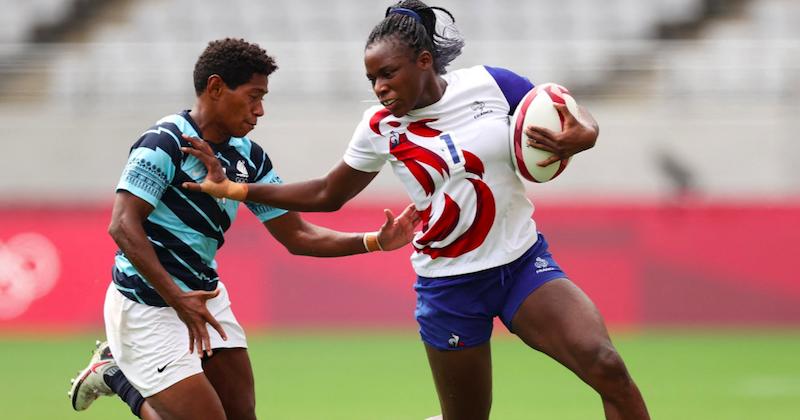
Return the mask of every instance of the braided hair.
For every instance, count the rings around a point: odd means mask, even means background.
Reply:
[[[376,42],[393,37],[404,43],[413,50],[415,55],[427,50],[432,54],[434,62],[434,68],[437,74],[445,74],[447,66],[460,54],[464,45],[464,41],[454,24],[455,20],[450,12],[445,9],[437,7],[430,7],[418,0],[402,0],[387,9],[385,17],[371,32],[365,45],[368,47]],[[446,24],[440,21],[450,19]],[[440,27],[437,33],[437,23]]]

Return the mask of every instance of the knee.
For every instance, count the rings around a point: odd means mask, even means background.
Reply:
[[[230,404],[225,406],[226,416],[229,419],[256,420],[255,403],[254,398],[238,398],[235,404]]]
[[[226,413],[226,417],[229,419],[256,420],[256,415],[254,405],[251,409],[240,409],[233,413]]]
[[[588,359],[590,360],[587,372],[590,379],[590,383],[601,393],[610,392],[618,392],[626,390],[631,386],[633,382],[621,357],[617,351],[609,344],[602,344],[594,347],[590,352]]]

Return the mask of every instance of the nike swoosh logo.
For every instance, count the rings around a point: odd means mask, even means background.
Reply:
[[[95,373],[97,373],[97,370],[95,369],[99,368],[99,367],[107,364],[111,362],[107,361],[102,361],[104,362],[100,362],[93,365],[90,370]]]
[[[157,367],[157,372],[160,373],[161,373],[174,361],[170,361],[162,367],[158,368]]]

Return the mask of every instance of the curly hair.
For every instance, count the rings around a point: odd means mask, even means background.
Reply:
[[[416,55],[425,50],[429,51],[434,59],[434,67],[437,74],[445,74],[447,66],[460,54],[465,44],[463,39],[454,24],[455,20],[450,12],[440,7],[430,7],[418,0],[402,0],[387,9],[385,17],[369,34],[366,46],[367,47],[378,41],[393,37],[404,43],[412,49]],[[449,22],[442,22],[444,17],[448,18]],[[436,11],[442,12],[438,17]]]
[[[261,74],[268,76],[278,68],[273,57],[269,56],[266,51],[256,44],[248,42],[242,39],[225,38],[220,40],[211,41],[196,62],[193,75],[195,91],[198,96],[206,89],[208,80],[211,75],[218,74],[230,89],[235,89],[239,86],[248,82],[254,74]]]

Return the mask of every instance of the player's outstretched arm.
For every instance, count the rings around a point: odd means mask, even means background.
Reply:
[[[564,120],[563,130],[558,133],[543,127],[531,126],[526,128],[525,133],[528,137],[528,146],[554,153],[550,158],[536,164],[545,167],[556,162],[593,147],[599,134],[599,127],[597,122],[591,114],[583,107],[579,105],[579,116],[573,115],[566,105],[557,103],[553,105]]]
[[[376,251],[390,251],[403,247],[413,239],[415,230],[421,219],[412,203],[396,218],[389,208],[384,210],[386,220],[378,231],[363,233],[348,233],[336,231],[312,224],[302,219],[298,213],[290,212],[282,216],[268,221],[264,223],[273,236],[287,248],[292,254],[322,257],[332,257],[350,255]]]
[[[325,177],[289,184],[243,184],[231,182],[224,174],[221,166],[210,147],[204,140],[184,135],[183,137],[193,146],[180,148],[182,151],[199,159],[207,167],[208,175],[202,183],[187,182],[182,184],[183,189],[204,192],[218,198],[230,198],[240,201],[250,201],[288,210],[310,212],[326,212],[335,211],[360,192],[373,180],[377,173],[362,172],[352,168],[342,161],[333,168]]]

